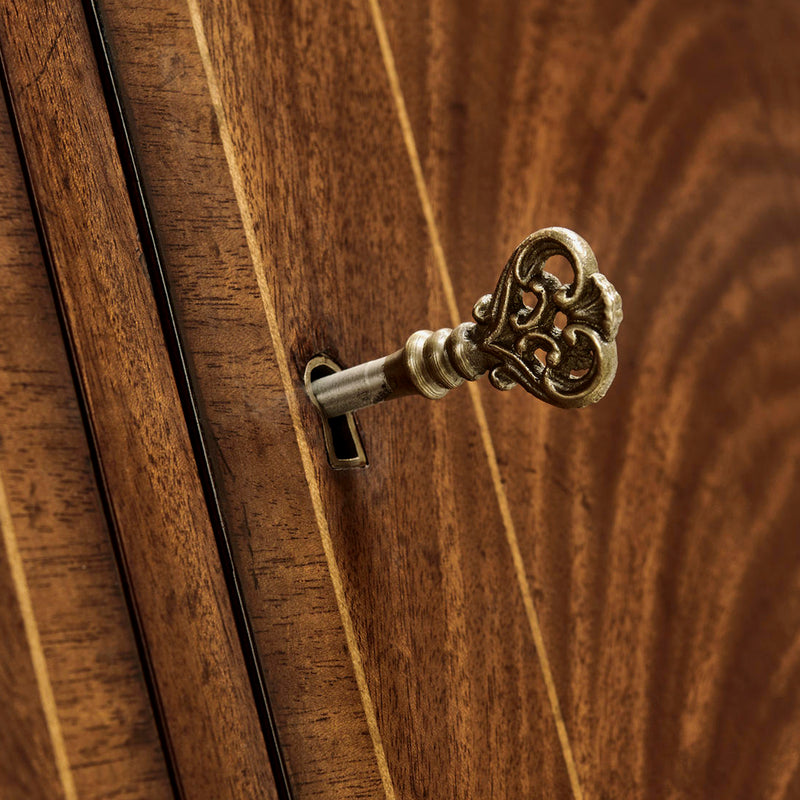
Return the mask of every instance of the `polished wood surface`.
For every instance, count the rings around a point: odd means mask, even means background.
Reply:
[[[544,637],[585,798],[791,798],[800,796],[800,494],[797,490],[800,446],[800,171],[800,8],[796,3],[648,2],[403,3],[383,0],[387,31],[460,311],[466,315],[478,288],[490,290],[495,267],[530,229],[553,224],[574,228],[590,241],[605,272],[622,293],[625,316],[619,335],[620,366],[615,385],[600,405],[573,415],[532,403],[517,390],[502,398],[481,387],[501,473],[544,628]]]
[[[4,757],[0,763],[0,785],[3,789],[3,796],[17,800],[75,797],[73,776],[64,768],[63,743],[58,730],[56,746],[47,715],[43,706],[41,689],[44,682],[45,694],[51,688],[46,677],[36,670],[35,660],[41,662],[39,645],[35,657],[31,651],[29,631],[25,617],[30,603],[27,596],[20,602],[19,587],[26,588],[19,578],[19,554],[12,539],[9,547],[10,534],[7,513],[0,520],[4,540],[0,560],[0,632],[3,644],[3,658],[0,662],[0,696],[4,699],[0,720],[0,744]],[[0,495],[0,504],[5,503],[5,497]]]
[[[128,113],[208,432],[220,488],[296,797],[548,797],[569,795],[569,780],[498,510],[468,392],[441,406],[418,399],[373,410],[361,420],[370,465],[366,470],[334,474],[327,465],[319,423],[302,389],[302,370],[309,357],[325,349],[346,363],[394,350],[413,329],[446,319],[443,298],[369,9],[359,2],[324,11],[318,4],[296,4],[293,15],[270,3],[168,3],[161,10],[108,0],[100,5],[116,71],[127,99]]]
[[[792,798],[800,795],[800,497],[797,493],[800,335],[799,274],[800,11],[795,3],[586,0],[582,3],[358,0],[330,8],[302,0],[165,0],[156,6],[101,0],[100,7],[188,357],[225,522],[229,530],[295,798]],[[0,40],[30,171],[131,587],[181,788],[190,796],[248,796],[265,788],[266,763],[204,507],[82,21],[83,6],[65,10],[3,9]],[[370,467],[336,474],[327,467],[319,424],[302,390],[302,369],[310,356],[325,351],[347,365],[392,352],[412,330],[465,320],[476,297],[491,290],[508,253],[531,229],[567,225],[587,238],[624,300],[618,379],[601,405],[574,413],[550,409],[517,390],[501,395],[482,382],[435,403],[409,398],[358,414]],[[32,734],[28,757],[51,787],[60,779],[47,743],[48,723],[22,702]],[[20,639],[20,601],[2,621],[16,641],[23,697],[38,691]],[[185,647],[208,632],[208,649]]]
[[[2,103],[0,115],[0,291],[5,308],[0,318],[0,607],[0,754],[0,797],[9,800],[96,798],[160,799],[173,796],[96,483],[61,331],[6,110]]]
[[[398,794],[471,791],[511,797],[510,784],[536,772],[529,738],[496,736],[526,713],[567,719],[561,737],[541,736],[548,753],[576,763],[570,782],[554,767],[535,781],[545,796],[707,796],[718,791],[786,796],[795,772],[796,623],[787,616],[786,589],[764,581],[780,562],[791,581],[797,566],[790,490],[795,457],[785,443],[794,420],[792,371],[771,360],[771,345],[750,335],[751,309],[768,301],[792,331],[792,193],[785,191],[798,110],[785,76],[791,73],[792,12],[666,5],[509,6],[502,11],[443,3],[423,7],[355,5],[333,20],[297,7],[291,19],[270,5],[191,7],[199,54],[187,63],[161,32],[170,22],[193,50],[186,13],[176,2],[170,15],[138,12],[137,36],[122,42],[131,17],[117,16],[117,56],[162,236],[183,306],[183,322],[227,486],[228,512],[241,532],[240,563],[259,577],[259,591],[250,590],[269,681],[279,696],[294,697],[299,676],[280,673],[277,657],[304,627],[302,599],[273,574],[302,539],[291,529],[285,549],[258,550],[258,533],[287,515],[258,478],[260,469],[288,497],[302,480],[287,481],[286,429],[268,434],[262,386],[254,380],[260,350],[231,341],[231,329],[267,334],[251,275],[233,300],[219,301],[233,269],[254,261],[273,334],[286,344],[289,379],[314,456],[311,492],[319,489],[334,567],[357,638],[349,650],[362,660],[390,779]],[[372,467],[361,475],[326,473],[314,421],[302,404],[298,376],[306,357],[325,348],[349,363],[390,351],[413,329],[464,319],[477,294],[489,290],[508,252],[529,230],[548,224],[567,224],[588,237],[625,299],[619,383],[604,404],[576,416],[486,391],[474,408],[462,394],[433,409],[414,401],[360,415]],[[508,711],[480,691],[498,671],[470,655],[489,646],[478,625],[490,584],[494,609],[509,607],[494,635],[526,638],[526,668],[552,678],[551,691]],[[198,197],[187,201],[186,174],[207,176],[215,162],[214,184],[239,213]],[[291,771],[303,789],[307,756],[326,767],[325,737],[311,755],[284,733]],[[755,268],[755,242],[774,241],[772,267],[751,280],[725,278]],[[775,621],[767,642],[748,647],[750,608]],[[505,775],[474,779],[475,766],[500,757]],[[290,616],[266,624],[269,586]],[[545,629],[537,641],[537,617],[513,603],[513,593],[535,601]],[[413,152],[417,140],[421,172],[415,177],[400,143]],[[203,76],[218,107],[216,125],[203,98]],[[763,757],[764,723],[777,743],[771,760]],[[304,730],[322,730],[310,699]],[[783,25],[781,47],[769,49],[770,29]],[[419,735],[419,708],[438,708]],[[489,559],[505,571],[475,579]],[[768,709],[788,702],[791,713],[770,719]],[[767,293],[779,275],[785,282],[780,299]],[[736,748],[742,735],[752,737],[747,759]],[[473,481],[482,488],[468,499],[461,490]],[[751,370],[735,369],[746,347]],[[771,468],[781,480],[753,482]],[[148,37],[163,42],[154,59]],[[191,221],[192,257],[183,230]]]
[[[77,3],[5,6],[0,15],[0,47],[31,185],[34,194],[102,478],[105,495],[150,674],[177,788],[182,797],[274,797],[271,771],[214,538],[133,217],[81,5]]]

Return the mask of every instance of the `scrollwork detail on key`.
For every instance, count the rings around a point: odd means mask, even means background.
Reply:
[[[508,389],[517,384],[544,401],[565,408],[580,407],[593,403],[603,397],[614,378],[617,366],[616,334],[622,319],[621,298],[609,280],[600,273],[592,250],[582,237],[565,228],[546,228],[523,240],[505,266],[494,293],[480,298],[473,309],[474,329],[464,332],[485,357],[490,380],[498,389]],[[574,280],[566,285],[544,268],[549,258],[563,255],[573,268]],[[558,311],[566,315],[567,323],[560,329],[555,322]],[[524,301],[527,294],[537,298],[533,307]],[[535,353],[538,349],[547,352],[543,362]]]

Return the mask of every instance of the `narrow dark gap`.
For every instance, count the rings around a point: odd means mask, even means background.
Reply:
[[[104,517],[107,525],[122,592],[126,606],[145,686],[153,713],[154,721],[164,757],[167,774],[175,797],[184,797],[179,777],[174,769],[171,744],[160,713],[162,706],[143,632],[141,628],[135,600],[125,576],[127,571],[124,553],[120,545],[117,522],[109,499],[107,486],[97,445],[97,441],[75,357],[72,338],[63,308],[61,293],[55,274],[46,235],[34,193],[14,108],[5,64],[0,53],[0,81],[33,220],[51,291],[80,415],[86,438],[92,469]]]
[[[279,800],[292,800],[292,793],[250,620],[245,603],[206,445],[199,411],[176,318],[165,271],[128,125],[98,7],[95,0],[82,0],[113,131],[157,306],[163,332],[214,534],[255,703],[271,766]]]
[[[337,459],[344,461],[352,460],[358,458],[358,451],[348,423],[347,417],[343,414],[342,416],[334,417],[328,419],[328,425],[330,427],[334,453]]]

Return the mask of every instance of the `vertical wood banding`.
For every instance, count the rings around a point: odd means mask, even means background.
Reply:
[[[131,210],[81,5],[70,3],[38,9],[28,6],[5,7],[0,18],[0,42],[17,126],[58,294],[126,579],[129,587],[180,794],[187,797],[275,797],[270,768],[212,531]]]
[[[67,798],[168,798],[172,792],[105,520],[95,482],[84,429],[50,287],[5,106],[0,111],[0,295],[5,305],[0,324],[0,519],[3,529],[3,625],[18,609],[26,625],[13,631],[4,626],[0,664],[3,671],[0,711],[1,795],[11,798],[57,797],[61,791]],[[25,750],[42,752],[39,738],[25,723],[43,712],[56,760],[47,764],[25,758]],[[22,689],[31,670],[19,660],[32,664],[40,691]],[[58,786],[51,785],[53,762],[58,765]]]
[[[3,657],[0,663],[0,696],[3,700],[0,722],[0,744],[4,757],[0,763],[0,783],[5,797],[75,800],[75,786],[52,697],[52,688],[41,645],[37,624],[32,611],[29,592],[4,487],[0,476],[0,616],[0,634],[3,644]]]

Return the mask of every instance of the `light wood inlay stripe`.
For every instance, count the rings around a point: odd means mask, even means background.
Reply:
[[[35,617],[23,564],[2,478],[0,474],[0,526],[7,557],[27,640],[42,707],[52,745],[56,767],[66,800],[77,800],[77,793],[66,750],[57,711],[54,695]]]
[[[506,493],[502,483],[496,454],[478,386],[470,381],[468,388],[480,431],[482,440],[518,583],[546,688],[572,790],[575,800],[583,800],[583,795],[571,746],[562,713],[542,633]],[[435,262],[441,281],[453,327],[463,321],[457,306],[454,288],[435,219],[419,155],[401,87],[379,0],[368,0],[398,117],[414,176],[417,190],[430,237]]]
[[[275,305],[258,244],[252,215],[226,115],[222,103],[218,83],[213,67],[200,11],[196,0],[187,0],[190,15],[212,102],[218,122],[220,135],[240,215],[281,377],[320,535],[346,640],[376,757],[379,773],[387,800],[395,800],[396,796],[378,724],[374,705],[367,683],[362,657],[357,641],[353,621],[348,607],[342,578],[336,558],[310,450],[301,421],[300,410],[292,380],[288,359],[278,323]]]

